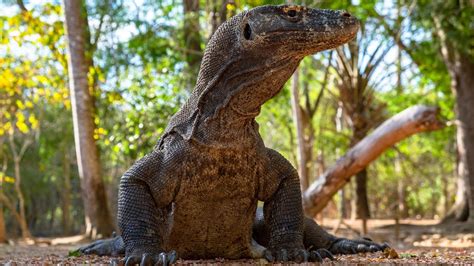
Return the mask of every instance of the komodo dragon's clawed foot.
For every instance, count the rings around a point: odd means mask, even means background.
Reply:
[[[310,251],[310,261],[315,262],[321,262],[326,258],[330,259],[331,260],[335,260],[335,259],[332,253],[326,249],[320,249],[316,250]]]
[[[335,260],[331,252],[325,249],[314,250],[312,251],[308,251],[304,249],[295,249],[291,250],[283,249],[272,251],[268,249],[264,253],[264,258],[270,262],[287,262],[292,261],[300,263],[303,262],[322,262],[326,258],[333,260]]]
[[[151,265],[158,265],[167,266],[176,262],[177,258],[177,255],[175,251],[169,251],[171,252],[151,253],[143,253],[140,257],[140,255],[132,255],[126,256],[123,260],[125,266],[137,265],[138,263],[140,266]],[[139,252],[135,253],[139,254]]]
[[[329,249],[333,254],[353,254],[369,252],[373,252],[382,251],[389,247],[388,243],[379,244],[375,242],[368,238],[357,240],[351,240],[342,238],[337,240],[333,243]]]
[[[113,238],[101,240],[98,240],[90,244],[85,246],[78,249],[79,252],[83,254],[89,255],[93,254],[101,256],[116,256],[120,255],[125,254],[125,247],[123,241],[123,239],[119,236]]]

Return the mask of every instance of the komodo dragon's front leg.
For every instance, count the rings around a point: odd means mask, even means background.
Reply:
[[[260,244],[267,247],[265,257],[269,260],[285,261],[290,260],[302,261],[307,259],[311,261],[320,261],[325,258],[333,258],[332,254],[354,254],[360,252],[374,252],[383,250],[389,245],[376,243],[370,240],[351,240],[334,236],[328,233],[312,219],[304,216],[301,201],[301,196],[299,178],[296,169],[282,156],[278,152],[268,149],[268,167],[266,167],[265,179],[261,181],[259,199],[265,202],[263,212],[258,209],[253,230],[253,237]],[[274,191],[272,195],[266,194],[270,191]]]
[[[264,202],[264,222],[268,237],[268,243],[264,243],[267,248],[264,254],[265,258],[270,261],[298,261],[319,260],[323,257],[333,257],[329,252],[319,251],[314,251],[308,252],[304,246],[304,218],[301,200],[301,194],[298,173],[288,161],[276,151],[267,148],[267,158],[266,165],[263,175],[263,180],[260,181],[260,188],[258,198]]]
[[[123,241],[126,247],[125,254],[126,265],[132,265],[138,263],[153,264],[157,263],[165,265],[176,260],[176,255],[173,251],[166,253],[163,249],[163,244],[169,208],[174,198],[179,179],[169,173],[168,169],[172,164],[166,154],[158,151],[154,151],[137,162],[127,171],[121,179],[120,186],[118,206],[118,216],[119,226],[122,232]]]

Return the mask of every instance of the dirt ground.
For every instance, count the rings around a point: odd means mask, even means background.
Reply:
[[[474,224],[454,224],[446,226],[436,225],[438,221],[428,220],[414,220],[400,221],[401,226],[395,226],[393,220],[370,220],[368,224],[369,236],[375,241],[389,243],[393,249],[392,251],[380,252],[371,254],[341,255],[337,256],[335,261],[326,260],[323,264],[328,265],[363,264],[405,264],[409,263],[424,264],[451,264],[474,265]],[[0,264],[14,265],[31,264],[109,264],[113,262],[120,264],[120,258],[89,256],[69,257],[68,253],[89,242],[81,236],[63,238],[46,238],[38,239],[34,242],[18,241],[0,245]],[[336,235],[353,238],[357,238],[362,224],[358,221],[345,220],[341,223],[336,220],[325,220],[320,222],[330,231],[334,232],[338,228]],[[177,265],[223,265],[252,264],[256,265],[269,264],[264,260],[229,260],[218,259],[214,260],[187,261],[179,260]]]

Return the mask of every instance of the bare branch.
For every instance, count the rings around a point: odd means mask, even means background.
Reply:
[[[351,64],[348,62],[347,57],[344,52],[342,47],[337,47],[336,50],[338,56],[337,59],[338,62],[343,68],[347,74],[347,76],[351,77],[353,74],[351,68]]]
[[[20,160],[22,159],[26,151],[33,142],[33,140],[32,139],[28,137],[23,143],[23,144],[18,155]]]
[[[104,4],[102,5],[106,7],[105,10],[101,10],[100,12],[101,12],[99,20],[99,24],[95,32],[92,43],[91,42],[92,50],[93,51],[95,51],[97,49],[97,45],[100,37],[102,33],[102,29],[105,16],[108,12],[107,11],[109,5],[109,1],[107,0],[106,0]]]
[[[384,50],[373,64],[367,66],[364,75],[365,75],[364,79],[369,80],[373,73],[373,71],[382,61],[385,57],[387,53],[391,50],[392,46],[388,45],[385,50]]]
[[[17,4],[21,10],[23,12],[27,12],[28,10],[25,6],[23,0],[17,0]]]

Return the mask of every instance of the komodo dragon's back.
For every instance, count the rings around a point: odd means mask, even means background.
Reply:
[[[380,250],[383,246],[366,240],[354,241],[335,237],[327,233],[310,219],[305,219],[303,215],[299,177],[293,166],[279,153],[264,146],[255,119],[264,103],[279,93],[304,56],[336,47],[351,40],[359,29],[358,21],[345,11],[319,10],[298,6],[281,5],[257,7],[233,17],[218,28],[207,45],[195,89],[180,111],[174,115],[154,150],[134,164],[123,176],[120,183],[118,221],[123,236],[95,243],[82,249],[86,253],[108,254],[125,252],[127,264],[169,263],[176,259],[176,253],[183,258],[255,258],[264,256],[267,260],[288,261],[313,261],[332,256],[324,247],[335,253],[349,253]],[[264,201],[264,208],[258,211],[254,221],[258,201]]]

